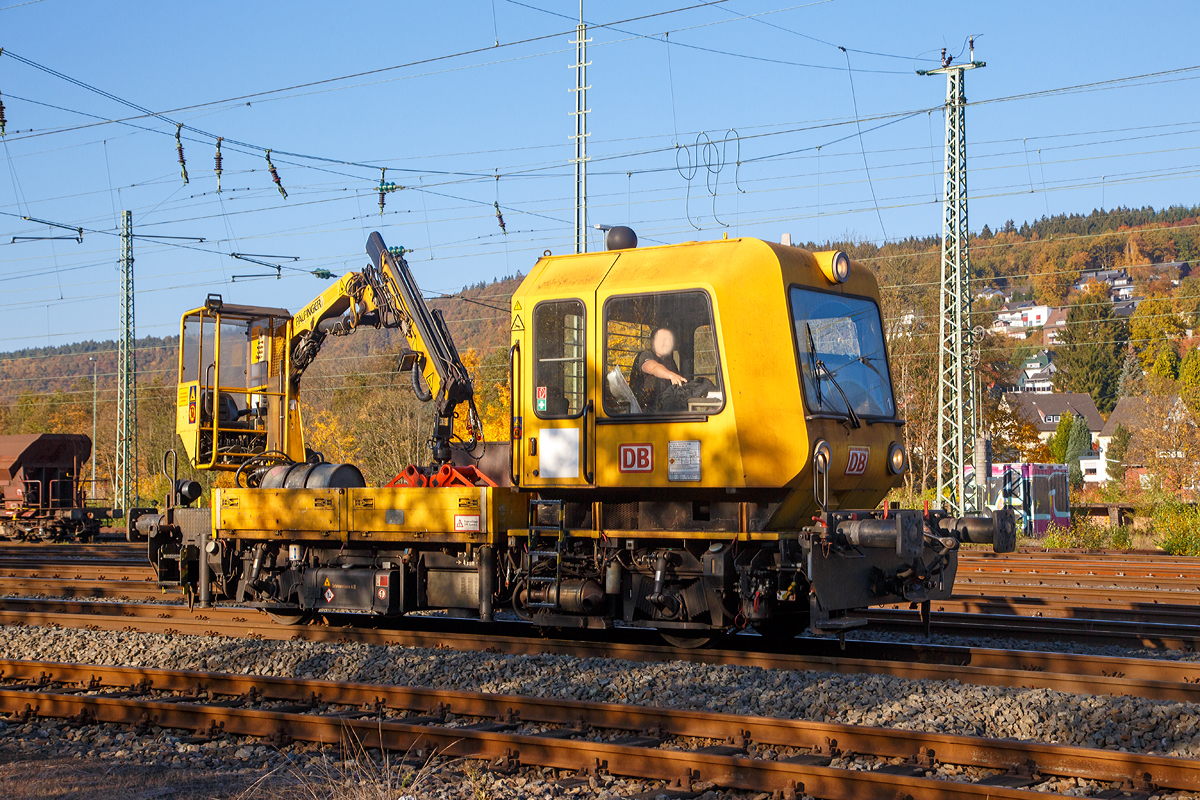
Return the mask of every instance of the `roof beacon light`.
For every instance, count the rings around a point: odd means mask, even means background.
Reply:
[[[813,253],[822,272],[829,281],[836,284],[844,283],[850,275],[850,258],[844,251],[826,251]]]

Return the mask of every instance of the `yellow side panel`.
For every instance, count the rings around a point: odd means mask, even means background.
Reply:
[[[196,460],[198,448],[199,414],[199,399],[198,382],[179,383],[177,391],[177,416],[176,429],[184,444],[185,450],[189,461],[194,464]]]
[[[248,531],[304,531],[335,532],[343,530],[345,489],[218,489],[213,489],[213,529],[227,532]]]
[[[350,507],[349,526],[351,531],[406,532],[434,532],[487,533],[488,525],[485,490],[477,488],[398,488],[365,488],[348,490]]]

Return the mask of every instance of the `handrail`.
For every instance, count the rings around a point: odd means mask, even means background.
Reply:
[[[509,432],[510,448],[510,482],[513,487],[519,487],[519,480],[517,476],[516,461],[523,437],[523,430],[517,435],[515,411],[515,399],[519,390],[520,359],[514,360],[514,355],[520,356],[520,345],[519,341],[512,344],[509,355],[512,375],[509,404],[510,420]]]
[[[593,408],[593,401],[589,398],[582,410],[584,422],[581,434],[582,455],[585,477],[589,485],[594,484],[594,473],[589,469],[590,465],[588,455],[588,449],[587,444],[589,436],[589,431],[587,421],[587,415]]]

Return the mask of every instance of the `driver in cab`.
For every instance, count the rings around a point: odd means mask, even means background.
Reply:
[[[682,376],[674,355],[676,342],[674,333],[666,328],[658,328],[654,333],[651,340],[651,349],[640,352],[632,365],[630,387],[642,409],[656,408],[660,397],[672,386],[683,386],[689,381]]]

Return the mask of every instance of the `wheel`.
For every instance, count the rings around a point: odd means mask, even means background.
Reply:
[[[705,646],[713,639],[713,632],[707,631],[694,633],[681,631],[681,633],[671,634],[659,629],[659,634],[668,645],[682,649],[697,649]]]
[[[295,612],[281,611],[276,612],[268,611],[266,613],[275,623],[287,626],[292,626],[306,624],[310,618],[309,612],[297,609]]]

